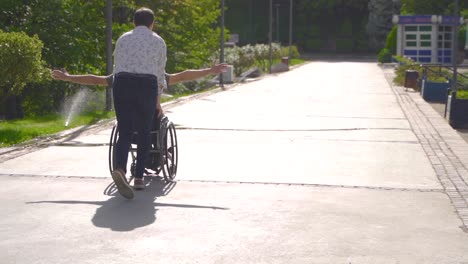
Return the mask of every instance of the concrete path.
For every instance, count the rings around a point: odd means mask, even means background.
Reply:
[[[129,201],[117,195],[107,168],[107,153],[111,124],[105,124],[81,134],[77,132],[60,140],[0,155],[0,175],[2,203],[0,213],[0,263],[350,263],[468,263],[468,186],[468,159],[466,142],[428,105],[418,95],[390,85],[392,69],[380,67],[374,63],[356,62],[313,62],[290,71],[174,105],[166,106],[166,113],[178,128],[180,164],[176,183],[166,185],[159,177],[147,178],[148,188]]]

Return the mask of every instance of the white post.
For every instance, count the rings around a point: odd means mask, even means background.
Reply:
[[[438,36],[439,32],[438,25],[438,17],[435,15],[433,15],[431,19],[432,24],[431,41],[431,63],[438,63]]]

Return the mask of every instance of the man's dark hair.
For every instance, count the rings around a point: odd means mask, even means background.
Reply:
[[[134,22],[135,26],[139,26],[143,25],[149,27],[154,21],[154,14],[152,10],[147,8],[139,8],[134,14]]]

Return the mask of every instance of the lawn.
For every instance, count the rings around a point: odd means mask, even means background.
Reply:
[[[58,114],[45,116],[41,117],[21,119],[22,120],[0,121],[0,147],[6,147],[30,140],[31,140],[37,137],[53,134],[71,128],[80,126],[93,124],[100,120],[113,117],[115,112],[109,112],[100,111],[94,112],[84,113],[72,119],[69,124],[65,127],[66,118]]]

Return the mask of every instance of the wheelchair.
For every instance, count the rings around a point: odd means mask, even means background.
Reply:
[[[151,145],[148,157],[145,163],[145,176],[155,176],[159,175],[161,171],[166,182],[173,182],[177,172],[178,158],[178,148],[176,130],[174,124],[165,116],[154,119],[151,134]],[[109,146],[109,169],[111,173],[115,168],[116,144],[119,137],[117,122],[112,129]],[[132,176],[135,177],[136,171],[137,152],[136,137],[137,132],[134,132],[132,138],[129,152],[132,159],[131,167],[130,171]]]

